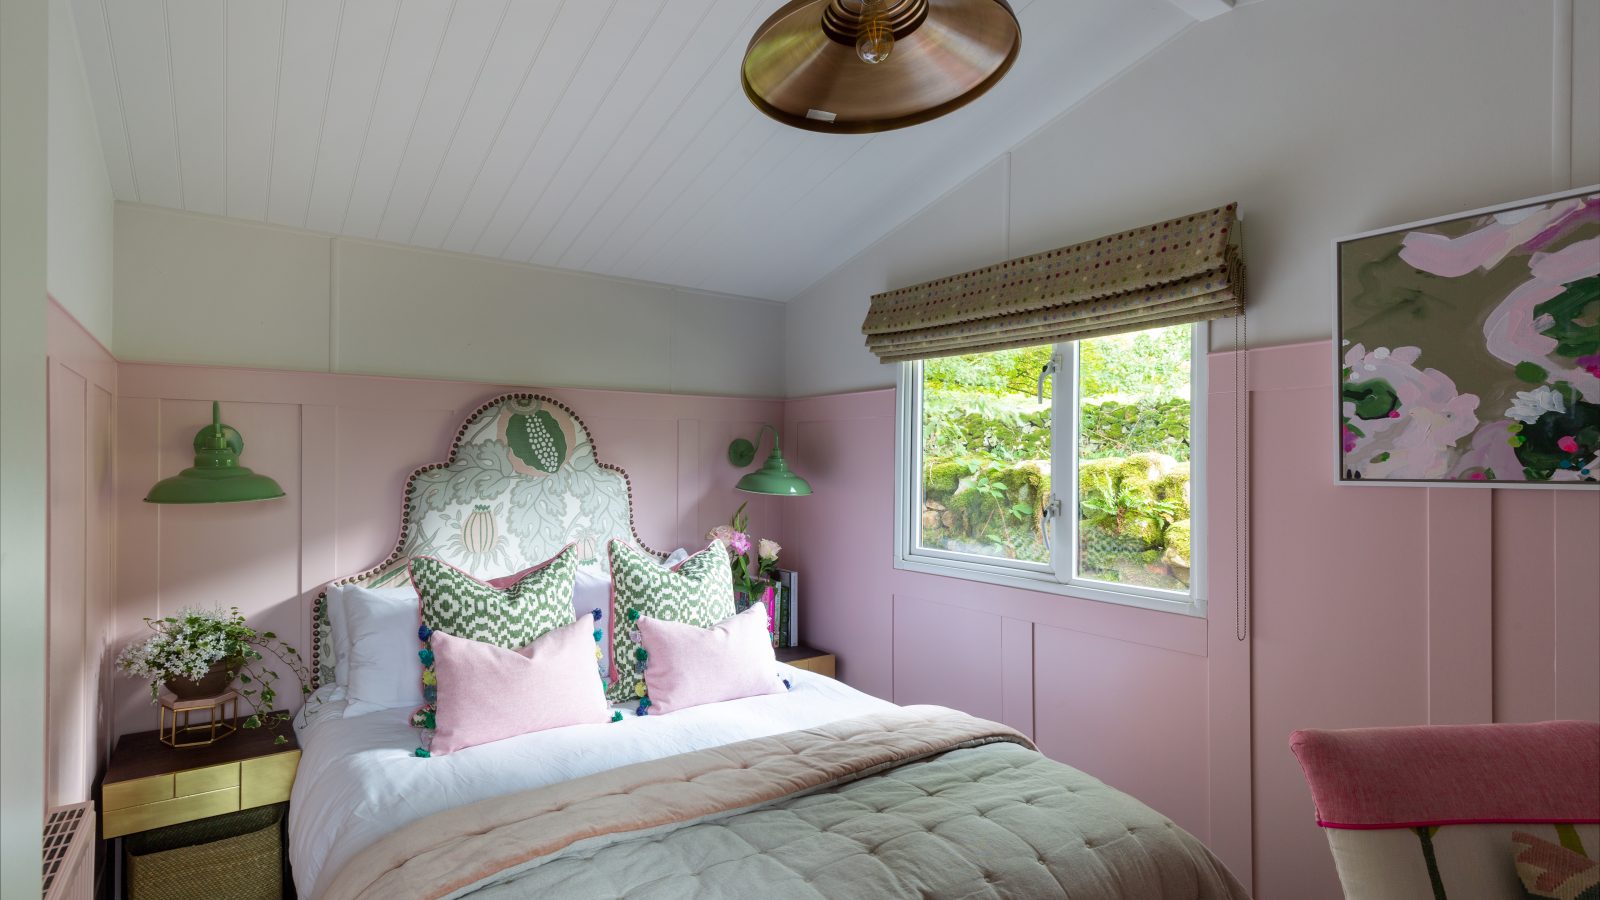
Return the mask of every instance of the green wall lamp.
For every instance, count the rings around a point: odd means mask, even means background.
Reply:
[[[728,447],[728,459],[735,467],[744,468],[752,463],[756,453],[756,446],[766,431],[771,430],[774,436],[774,446],[764,465],[759,469],[745,474],[736,485],[737,490],[749,493],[784,496],[804,496],[812,494],[811,486],[802,478],[790,471],[781,453],[779,431],[771,424],[763,424],[755,442],[741,438],[735,439]]]
[[[285,496],[285,492],[272,478],[257,474],[238,463],[243,450],[243,439],[238,431],[220,421],[219,403],[213,401],[213,422],[199,431],[193,441],[195,455],[194,466],[161,481],[153,486],[145,498],[146,502],[168,504],[224,503],[266,500]]]

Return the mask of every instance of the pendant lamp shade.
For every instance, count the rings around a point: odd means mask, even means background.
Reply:
[[[199,430],[193,442],[195,457],[193,466],[154,485],[145,498],[146,502],[168,504],[231,503],[273,499],[285,496],[285,492],[272,478],[257,474],[238,463],[243,450],[243,440],[238,431],[220,422],[219,404],[213,401],[213,423]]]
[[[816,132],[869,133],[903,128],[943,116],[981,96],[1007,73],[1020,49],[1020,25],[1006,0],[791,0],[757,29],[742,63],[742,82],[746,95],[759,110],[784,124]]]

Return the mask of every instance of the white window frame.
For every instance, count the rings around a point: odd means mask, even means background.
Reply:
[[[1190,590],[1186,593],[1084,579],[1077,576],[1076,496],[1051,495],[1060,501],[1062,511],[1047,522],[1051,559],[1048,564],[1004,559],[918,546],[922,491],[922,363],[901,362],[897,389],[895,527],[894,568],[1204,618],[1206,607],[1206,424],[1208,322],[1194,324],[1191,349],[1190,502],[1191,533]],[[1056,344],[1052,412],[1052,485],[1077,485],[1077,342]]]

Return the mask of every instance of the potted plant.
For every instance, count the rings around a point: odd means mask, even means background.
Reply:
[[[242,724],[247,728],[274,726],[288,720],[290,713],[273,709],[278,695],[274,685],[280,673],[267,665],[264,651],[283,663],[298,679],[302,694],[310,694],[309,675],[297,651],[270,631],[260,632],[248,625],[237,606],[228,610],[187,608],[172,616],[143,620],[154,633],[125,647],[117,658],[117,667],[127,674],[149,680],[153,700],[159,697],[162,685],[181,699],[205,698],[223,693],[236,679],[245,687],[239,692],[253,710]],[[277,743],[288,740],[279,734]]]

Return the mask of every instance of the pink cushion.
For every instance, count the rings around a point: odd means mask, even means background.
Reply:
[[[430,750],[434,756],[530,732],[571,725],[609,722],[610,712],[594,664],[595,644],[590,621],[578,620],[548,633],[517,651],[434,631],[430,640],[438,676],[436,728]]]
[[[647,654],[647,667],[644,675],[653,714],[721,701],[782,692],[787,689],[777,673],[777,664],[767,627],[765,604],[759,603],[709,629],[642,616],[638,622],[642,645]]]
[[[1328,828],[1386,828],[1485,823],[1600,823],[1600,722],[1558,721],[1529,724],[1456,725],[1296,731],[1289,742],[1309,782],[1319,824]]]

